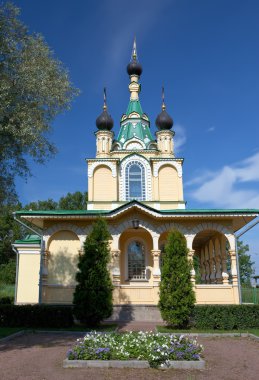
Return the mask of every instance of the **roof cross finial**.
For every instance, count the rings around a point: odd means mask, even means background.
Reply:
[[[136,35],[134,38],[132,53],[132,58],[133,60],[137,60],[137,54],[136,39]]]
[[[162,88],[162,110],[164,111],[166,109],[165,102],[164,87],[163,85]]]
[[[104,111],[107,110],[107,105],[106,101],[107,97],[106,92],[106,87],[104,87],[103,94],[104,98],[104,102],[103,109]]]

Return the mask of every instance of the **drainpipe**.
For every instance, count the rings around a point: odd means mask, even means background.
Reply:
[[[238,254],[237,241],[243,234],[244,234],[251,229],[256,225],[259,223],[259,218],[257,217],[255,221],[249,225],[243,230],[241,232],[237,233],[234,234],[235,238],[236,255],[237,267],[238,282],[239,296],[239,303],[242,304],[241,283],[240,280],[239,257]]]
[[[19,258],[17,249],[15,248],[13,244],[11,244],[13,252],[16,254],[16,274],[15,287],[15,291],[14,304],[16,304],[17,298],[17,288],[18,280],[19,266],[19,262],[18,258]]]
[[[27,225],[20,220],[16,217],[16,212],[14,212],[13,215],[14,216],[14,220],[25,228],[26,228],[31,231],[35,234],[39,236],[40,236],[41,240],[40,246],[41,244],[40,255],[40,263],[39,282],[39,304],[43,303],[42,302],[42,272],[44,248],[44,243],[43,236],[39,231],[35,230],[31,227]],[[16,292],[18,272],[16,269],[16,277],[15,294],[15,298],[16,296]],[[18,258],[18,253],[16,250],[17,256]],[[13,249],[15,249],[14,246]],[[16,297],[15,300],[16,302]]]

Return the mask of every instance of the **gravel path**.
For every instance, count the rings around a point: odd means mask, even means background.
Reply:
[[[30,333],[17,337],[7,343],[0,343],[0,380],[65,380],[70,379],[77,380],[86,380],[90,379],[99,380],[103,379],[124,380],[130,379],[139,380],[145,379],[152,380],[166,379],[191,380],[205,379],[214,380],[254,380],[259,378],[259,342],[255,341],[250,338],[232,338],[220,337],[200,338],[197,340],[205,346],[204,357],[207,364],[205,370],[199,371],[172,370],[138,369],[62,369],[62,363],[67,351],[78,337],[78,334],[67,334],[41,333],[33,334]]]

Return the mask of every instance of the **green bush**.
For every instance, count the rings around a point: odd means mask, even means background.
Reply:
[[[13,304],[14,300],[13,297],[7,297],[9,296],[0,298],[0,305],[5,304]]]
[[[73,326],[72,306],[62,306],[40,305],[20,305],[0,304],[0,327],[16,327],[39,328],[65,328]]]
[[[74,306],[74,313],[77,319],[90,326],[96,326],[104,319],[109,317],[112,313],[113,308],[112,301],[112,294],[113,286],[111,280],[110,274],[107,268],[110,261],[110,251],[109,242],[110,236],[106,221],[100,217],[93,225],[93,229],[87,237],[84,244],[84,254],[79,258],[78,271],[76,275],[77,285],[75,290],[73,302]]]
[[[202,329],[217,329],[228,330],[237,329],[254,328],[259,327],[259,305],[196,305],[193,311],[192,316],[192,325],[197,328]]]
[[[188,325],[191,313],[194,307],[195,297],[191,281],[191,265],[187,258],[188,251],[185,238],[179,231],[173,230],[168,235],[167,242],[165,248],[165,252],[163,256],[161,275],[159,308],[163,319],[169,325],[180,328],[186,327]]]
[[[13,284],[15,283],[16,271],[16,262],[13,260],[9,260],[9,262],[5,264],[1,264],[0,267],[0,278],[1,283],[9,284]]]

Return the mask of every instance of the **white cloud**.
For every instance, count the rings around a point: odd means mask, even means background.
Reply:
[[[179,153],[182,149],[182,148],[186,141],[186,135],[185,128],[182,126],[178,124],[176,124],[173,129],[174,129],[175,133],[174,142],[174,147],[175,153]]]
[[[214,132],[215,131],[215,127],[213,126],[212,126],[208,128],[207,131],[208,132]]]
[[[238,163],[231,166],[225,166],[220,170],[216,172],[207,172],[198,178],[189,181],[188,186],[198,186],[192,190],[191,195],[194,199],[202,203],[209,203],[214,206],[218,207],[241,208],[259,208],[259,191],[257,182],[259,181],[259,153],[256,154]],[[246,188],[241,188],[241,184],[246,184]]]

